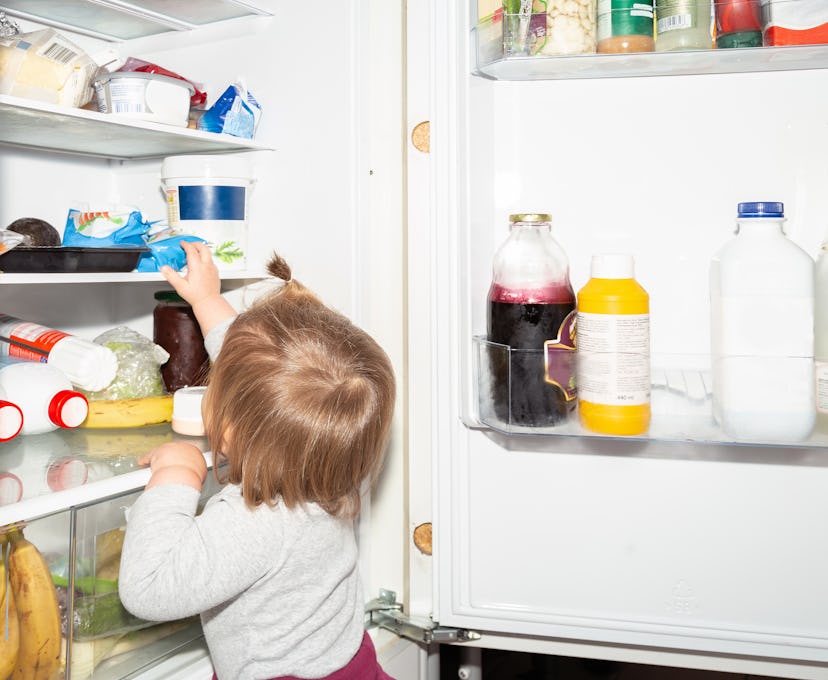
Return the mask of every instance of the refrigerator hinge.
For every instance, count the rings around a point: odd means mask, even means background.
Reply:
[[[429,618],[407,616],[402,610],[402,605],[396,601],[396,592],[381,588],[379,596],[366,604],[365,610],[369,618],[369,624],[388,630],[402,637],[424,644],[439,643],[463,642],[481,639],[481,635],[475,631],[441,626]]]

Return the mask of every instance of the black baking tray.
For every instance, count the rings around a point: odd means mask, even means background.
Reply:
[[[150,251],[149,247],[92,247],[88,248],[63,246],[56,247],[36,246],[18,246],[0,255],[0,271],[7,273],[84,273],[129,272],[136,268],[141,255]]]

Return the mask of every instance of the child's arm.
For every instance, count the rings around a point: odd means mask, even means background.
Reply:
[[[149,464],[152,472],[151,477],[145,489],[164,484],[180,484],[188,486],[200,491],[207,474],[207,467],[201,451],[193,445],[181,442],[167,442],[157,447],[139,459],[138,464]]]
[[[164,277],[174,288],[179,295],[191,305],[204,336],[215,326],[226,319],[235,317],[237,314],[233,307],[221,296],[221,282],[209,248],[205,243],[199,242],[182,241],[181,245],[187,256],[187,274],[183,276],[168,266],[163,266],[160,271]]]

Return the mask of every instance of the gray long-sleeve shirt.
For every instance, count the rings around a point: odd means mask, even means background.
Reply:
[[[262,680],[290,674],[307,678],[323,677],[347,665],[359,647],[364,633],[363,603],[353,522],[331,516],[314,503],[290,510],[282,504],[248,509],[237,485],[228,485],[211,498],[200,515],[196,516],[199,493],[191,487],[176,484],[157,486],[144,492],[130,509],[119,578],[120,597],[126,609],[148,620],[171,620],[199,614],[218,680]],[[214,357],[229,323],[209,334],[205,341]]]

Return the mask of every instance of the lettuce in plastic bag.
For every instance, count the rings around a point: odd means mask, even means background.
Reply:
[[[164,348],[137,332],[125,326],[120,326],[103,333],[94,339],[95,343],[105,346],[114,352],[118,361],[118,369],[115,378],[109,386],[103,390],[84,393],[90,401],[142,398],[146,397],[161,396],[166,393],[159,367],[169,359],[169,354]]]

